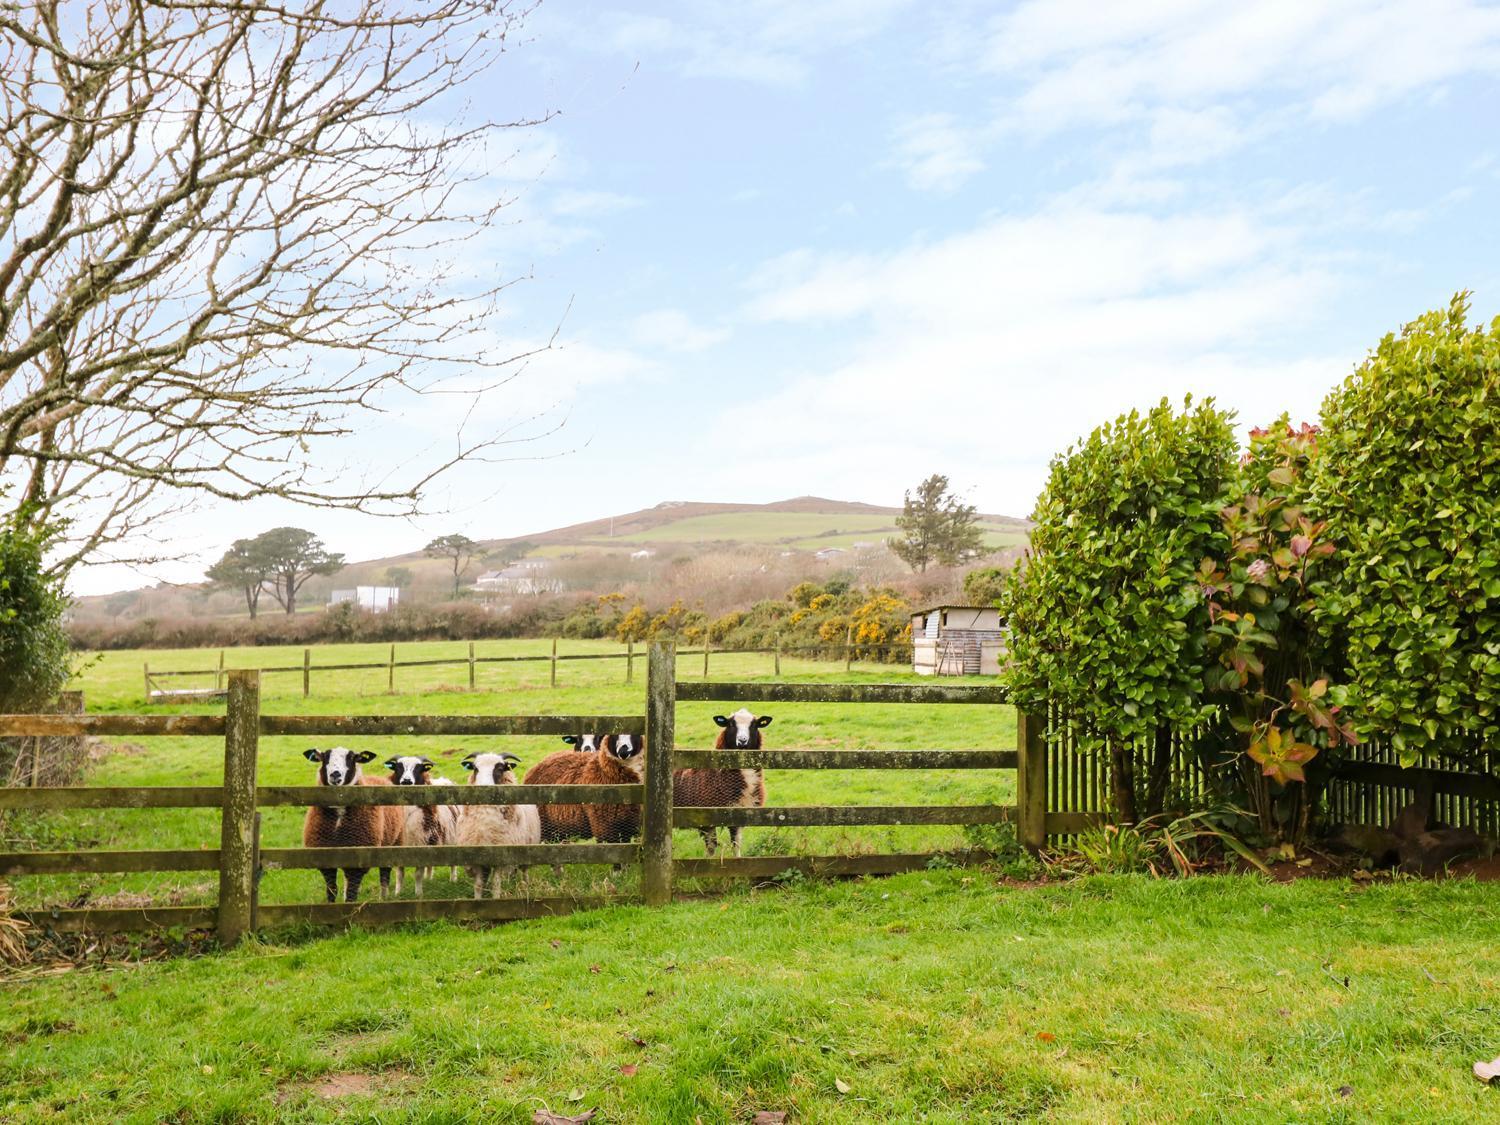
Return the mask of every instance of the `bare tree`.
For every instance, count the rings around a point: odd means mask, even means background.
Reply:
[[[399,464],[374,466],[362,481],[315,469],[322,443],[350,434],[369,413],[409,394],[452,393],[460,369],[473,395],[513,377],[520,356],[496,357],[490,314],[507,282],[473,277],[478,264],[460,253],[506,201],[485,179],[505,155],[491,150],[501,130],[534,122],[476,120],[458,103],[463,85],[500,55],[523,12],[502,0],[298,0],[277,4],[222,0],[36,0],[0,6],[0,496],[0,504],[34,525],[67,517],[66,547],[51,564],[59,572],[135,536],[146,523],[200,498],[285,497],[305,504],[394,513],[412,511],[426,482],[461,460],[493,458],[518,432],[468,436]]]

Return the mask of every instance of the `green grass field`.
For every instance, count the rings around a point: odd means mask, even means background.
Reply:
[[[1497,1119],[1500,1091],[1480,1087],[1468,1069],[1500,1050],[1500,904],[1489,887],[1410,883],[1358,889],[1330,881],[1277,885],[1239,876],[1161,882],[1118,876],[1043,887],[1007,887],[972,869],[739,894],[652,910],[622,907],[489,929],[438,925],[248,943],[229,954],[5,984],[0,1012],[0,1120],[29,1121],[229,1121],[528,1122],[539,1107],[570,1114],[598,1108],[598,1123],[747,1123],[758,1109],[789,1110],[791,1122],[1141,1121],[1472,1122]]]
[[[838,546],[846,548],[859,541],[879,542],[897,532],[893,516],[873,513],[732,512],[689,517],[648,529],[618,536],[616,542],[647,543],[705,543],[719,541],[786,545],[809,550]],[[1024,542],[1026,533],[1012,525],[992,524],[981,521],[988,546],[999,547]]]
[[[477,691],[467,691],[467,666],[396,670],[396,694],[386,693],[386,670],[313,673],[311,698],[303,700],[300,672],[263,676],[263,713],[572,714],[643,714],[646,660],[636,660],[634,684],[625,685],[623,660],[559,662],[559,687],[551,688],[546,662],[479,665]],[[775,720],[765,733],[766,746],[806,749],[958,749],[1014,747],[1014,711],[1004,707],[900,705],[780,705],[764,708]],[[768,803],[789,805],[1013,803],[1014,771],[850,771],[773,771],[767,774]],[[6,825],[12,847],[54,850],[82,848],[190,848],[219,846],[219,816],[213,809],[87,810],[40,817],[17,814]],[[166,736],[100,746],[87,783],[114,785],[209,785],[222,779],[222,739]],[[96,906],[213,902],[218,884],[211,873],[175,873],[34,877],[16,880],[16,897],[27,907],[73,901],[83,894]],[[746,854],[858,854],[876,851],[921,851],[965,846],[963,829],[942,825],[746,829]],[[145,706],[142,663],[157,669],[212,669],[218,651],[156,650],[89,656],[78,679],[91,712],[214,713],[223,703]],[[427,753],[457,782],[464,778],[459,759],[470,750],[499,747],[518,753],[527,767],[563,745],[557,738],[388,738],[319,739],[376,750],[382,760],[395,753]],[[635,872],[613,873],[607,866],[566,868],[561,881],[547,868],[532,869],[527,882],[532,893],[631,891]],[[316,772],[302,757],[306,741],[268,736],[260,742],[259,778],[263,784],[312,784]],[[676,740],[681,748],[709,748],[717,733],[711,715],[735,709],[733,704],[683,704],[679,709]],[[263,902],[320,900],[322,878],[314,871],[270,871],[261,885]],[[303,811],[295,808],[263,809],[262,844],[299,847]],[[769,655],[715,653],[710,668],[715,679],[771,678]],[[226,667],[301,666],[301,648],[228,649]],[[389,645],[340,645],[315,648],[314,665],[385,661]],[[784,657],[784,678],[808,681],[846,679],[842,664],[820,664]],[[399,661],[466,655],[464,642],[422,642],[396,646]],[[477,655],[545,654],[550,640],[478,642]],[[857,665],[851,679],[869,681],[914,680],[902,666]],[[455,885],[444,871],[427,898],[470,893],[461,870]],[[705,854],[697,832],[678,831],[673,849],[685,857]],[[613,643],[565,641],[562,653],[619,651]],[[702,657],[682,657],[679,678],[701,678]],[[186,686],[210,683],[209,679],[165,681]]]

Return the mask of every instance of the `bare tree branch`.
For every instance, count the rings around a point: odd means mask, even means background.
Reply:
[[[111,544],[129,544],[148,522],[196,500],[276,496],[315,506],[411,515],[425,485],[462,461],[494,459],[515,433],[465,436],[435,457],[384,467],[376,485],[318,470],[318,451],[355,432],[392,395],[451,393],[455,374],[470,377],[469,394],[493,393],[518,371],[526,355],[496,356],[490,326],[507,281],[474,280],[465,245],[507,202],[485,179],[503,158],[491,150],[503,131],[537,122],[468,120],[453,102],[466,82],[496,61],[526,11],[502,0],[305,0],[297,5],[232,0],[39,0],[0,8],[0,503],[36,522],[71,519],[57,567],[65,571]],[[496,370],[472,389],[475,370]]]

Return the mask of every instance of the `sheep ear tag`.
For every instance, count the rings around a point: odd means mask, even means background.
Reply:
[[[772,716],[766,715],[762,715],[755,720],[755,727],[767,727],[772,721]]]
[[[308,748],[303,752],[303,756],[309,761],[318,762],[322,762],[322,753],[316,749],[312,748]]]
[[[477,769],[475,762],[473,757],[466,757],[461,762],[462,767],[469,771],[473,771]]]

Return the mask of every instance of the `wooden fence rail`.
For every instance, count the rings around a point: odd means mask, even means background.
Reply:
[[[558,664],[572,661],[625,660],[625,683],[633,682],[636,653],[633,641],[620,652],[588,653],[559,653],[557,638],[552,638],[550,652],[536,654],[476,656],[473,641],[457,642],[468,646],[464,653],[451,657],[396,660],[396,646],[392,643],[388,659],[379,661],[312,664],[312,647],[304,647],[302,661],[297,664],[262,666],[252,669],[264,675],[296,674],[301,676],[303,698],[310,697],[313,673],[364,671],[386,671],[388,692],[394,691],[395,670],[413,668],[466,667],[469,690],[476,690],[479,664],[548,663],[550,686],[558,685]],[[858,657],[911,651],[910,641],[896,644],[864,644],[847,637],[844,642],[811,645],[740,648],[717,647],[706,641],[702,647],[676,649],[677,655],[703,655],[702,677],[709,678],[711,655],[773,655],[775,675],[781,675],[781,659],[783,655],[812,654],[843,662],[847,672]],[[220,650],[217,667],[200,669],[152,669],[148,660],[142,667],[146,702],[184,701],[202,698],[221,698],[225,693],[225,653]],[[173,688],[163,682],[183,679],[212,680],[213,687]]]
[[[550,716],[262,715],[257,670],[226,670],[227,706],[224,716],[44,714],[0,716],[0,736],[51,735],[208,736],[225,740],[224,783],[208,786],[56,787],[0,788],[0,809],[49,810],[96,808],[220,808],[221,828],[219,848],[0,853],[0,876],[163,871],[218,871],[219,903],[210,907],[76,908],[22,911],[20,916],[36,925],[66,930],[214,925],[226,946],[256,927],[295,923],[391,922],[435,917],[507,919],[554,913],[585,904],[619,901],[669,902],[675,878],[764,878],[788,871],[865,875],[913,869],[935,858],[964,863],[989,857],[981,850],[866,856],[761,856],[746,858],[673,859],[672,830],[731,826],[970,825],[1044,822],[1044,817],[999,804],[673,808],[673,772],[682,768],[774,769],[1014,770],[1024,766],[1025,750],[676,750],[675,711],[679,700],[756,700],[840,704],[1004,704],[1004,693],[991,686],[882,684],[686,683],[676,679],[676,650],[669,641],[650,645],[644,714]],[[602,730],[646,735],[645,780],[629,785],[542,785],[429,787],[264,785],[257,781],[258,741],[262,736],[503,735],[581,734]],[[635,804],[643,808],[639,843],[551,843],[524,846],[348,847],[265,847],[258,838],[258,810],[267,807],[414,805],[427,804]],[[480,866],[607,864],[639,866],[640,896],[528,899],[384,901],[263,905],[258,902],[258,879],[263,870],[341,867],[437,866],[462,863]]]

